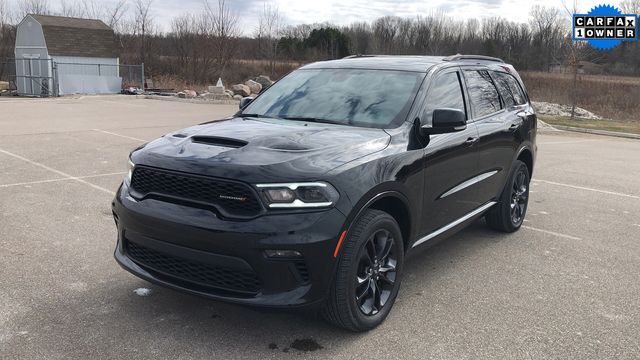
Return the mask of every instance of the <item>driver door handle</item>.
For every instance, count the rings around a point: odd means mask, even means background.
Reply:
[[[479,137],[469,137],[464,143],[465,145],[470,146],[478,142],[479,141]]]

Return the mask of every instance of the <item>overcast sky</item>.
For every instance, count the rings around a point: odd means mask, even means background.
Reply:
[[[442,10],[453,16],[458,16],[462,18],[477,18],[497,16],[507,17],[518,22],[527,22],[529,9],[535,4],[562,8],[562,0],[227,0],[228,5],[239,15],[244,35],[252,34],[265,2],[273,4],[277,6],[286,24],[291,25],[328,22],[338,25],[343,25],[358,21],[370,21],[383,16],[391,15],[405,17],[411,17],[421,14],[426,14],[435,10]],[[202,10],[202,0],[154,0],[152,7],[153,16],[164,31],[169,30],[170,22],[172,17],[186,12],[197,12]],[[601,4],[603,0],[580,0],[578,4],[580,12],[586,12],[594,6]],[[50,4],[55,12],[61,0],[49,0]],[[118,0],[99,0],[106,2],[115,2]],[[572,4],[574,0],[567,0],[567,3]],[[218,0],[208,0],[213,4]],[[12,0],[17,2],[26,0]]]

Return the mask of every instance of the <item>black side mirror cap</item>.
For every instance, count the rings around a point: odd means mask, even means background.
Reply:
[[[240,110],[242,110],[248,106],[254,99],[255,98],[249,97],[243,97],[240,101],[239,106]]]
[[[432,126],[424,125],[420,127],[420,132],[422,136],[425,136],[435,134],[451,133],[465,130],[467,126],[466,121],[466,116],[465,112],[457,109],[442,108],[440,109],[434,109],[432,117]]]

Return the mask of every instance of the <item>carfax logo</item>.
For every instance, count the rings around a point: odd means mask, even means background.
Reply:
[[[595,48],[604,49],[610,49],[616,46],[623,41],[638,41],[638,14],[623,14],[620,10],[613,6],[607,5],[600,5],[595,7],[587,14],[573,14],[573,41],[586,41]]]

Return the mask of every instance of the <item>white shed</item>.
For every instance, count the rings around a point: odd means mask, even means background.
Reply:
[[[103,22],[98,20],[29,14],[17,26],[15,51],[16,63],[16,85],[20,94],[31,95],[48,95],[82,93],[119,93],[123,82],[119,73],[119,59],[113,31]]]

